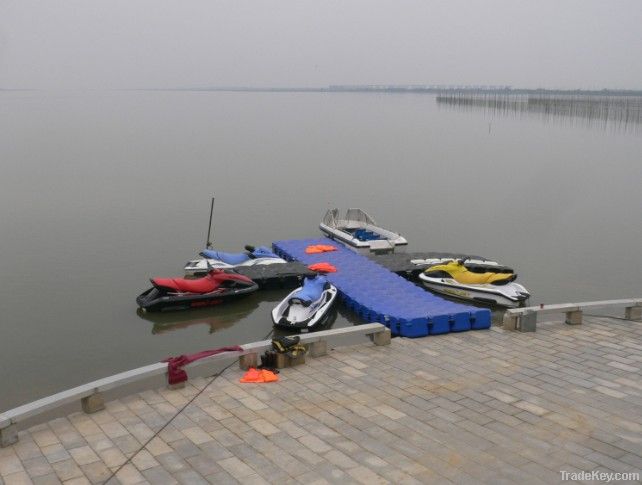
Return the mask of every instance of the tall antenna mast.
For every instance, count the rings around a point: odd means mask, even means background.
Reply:
[[[213,196],[211,200],[211,205],[209,219],[208,231],[207,235],[206,248],[211,250],[212,246],[212,241],[210,240],[210,236],[212,233],[212,222],[215,199]]]

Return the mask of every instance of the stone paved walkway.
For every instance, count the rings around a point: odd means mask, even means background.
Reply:
[[[240,384],[238,366],[229,369],[109,482],[114,484],[283,483],[471,483],[529,483],[548,484],[561,482],[560,470],[581,471],[642,472],[642,322],[585,317],[583,326],[571,327],[558,323],[538,324],[537,333],[504,332],[501,328],[411,340],[396,338],[390,346],[378,347],[366,344],[332,350],[328,356],[310,359],[306,365],[283,370],[279,383],[262,385]],[[145,392],[108,403],[106,410],[92,415],[74,414],[20,433],[20,443],[0,450],[0,485],[22,483],[49,484],[102,483],[207,382],[199,378],[183,389]]]

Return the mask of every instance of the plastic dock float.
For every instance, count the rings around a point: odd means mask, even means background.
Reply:
[[[296,260],[308,265],[320,262],[329,262],[337,268],[337,272],[328,274],[328,280],[337,287],[345,304],[367,322],[381,322],[390,328],[392,334],[412,338],[475,329],[485,329],[490,327],[491,321],[490,311],[446,300],[429,292],[385,268],[369,258],[352,251],[341,244],[327,238],[277,241],[273,243],[274,251],[281,257],[289,261]],[[337,251],[314,254],[305,254],[306,246],[317,244],[333,245]]]
[[[377,263],[389,270],[398,274],[410,276],[416,276],[424,270],[426,266],[417,265],[411,261],[415,260],[421,260],[437,258],[451,258],[455,259],[470,258],[477,260],[486,261],[487,259],[480,256],[460,253],[438,252],[413,252],[409,253],[369,254],[367,256]]]
[[[308,269],[307,266],[299,262],[289,262],[282,264],[257,265],[253,266],[240,266],[235,268],[236,272],[252,279],[262,288],[269,288],[273,287],[278,288],[291,288],[299,286],[303,278],[317,275],[314,271]]]

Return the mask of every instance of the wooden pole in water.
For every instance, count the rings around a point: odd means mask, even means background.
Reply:
[[[211,232],[212,228],[212,222],[213,214],[215,199],[216,198],[212,197],[211,202],[211,206],[209,218],[208,232],[207,235],[206,247],[207,249],[211,249],[212,247],[212,243],[210,239]]]

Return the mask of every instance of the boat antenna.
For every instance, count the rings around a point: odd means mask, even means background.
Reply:
[[[211,199],[211,205],[209,219],[208,231],[207,235],[206,248],[211,250],[212,246],[212,242],[210,238],[210,236],[212,233],[212,222],[215,199],[213,196]]]

